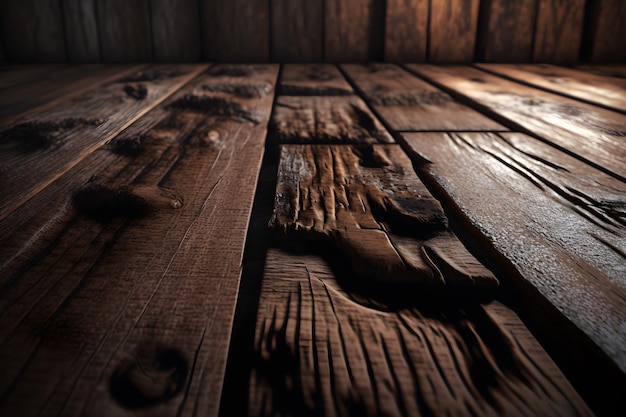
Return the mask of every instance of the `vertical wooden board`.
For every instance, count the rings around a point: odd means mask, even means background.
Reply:
[[[585,9],[585,0],[539,0],[539,5],[534,39],[533,62],[566,63],[570,64],[578,61],[583,30],[583,24]]]
[[[66,61],[66,55],[62,12],[60,6],[60,2],[56,0],[3,0],[0,4],[0,24],[4,46],[7,48],[6,52],[7,58],[13,61],[34,61],[45,62]]]
[[[153,60],[150,8],[149,0],[137,0],[133,1],[121,0],[97,0],[99,30],[102,54],[101,59],[107,62],[144,62]]]
[[[352,88],[334,64],[287,64],[283,66],[279,86],[277,90],[277,95],[300,96],[335,96],[350,95],[354,94]]]
[[[488,62],[531,62],[533,54],[533,34],[535,25],[537,0],[483,0],[480,7],[479,34],[478,45],[479,59]]]
[[[368,60],[369,56],[372,14],[373,5],[375,0],[325,0],[324,29],[324,61],[363,62]]]
[[[323,60],[323,50],[324,6],[323,1],[297,0],[271,0],[271,31],[272,37],[271,42],[272,60],[279,62],[318,62]]]
[[[590,3],[590,21],[588,27],[589,33],[585,33],[586,39],[586,55],[594,62],[626,62],[626,44],[624,40],[626,37],[626,2],[619,0],[598,0]]]
[[[218,61],[247,62],[267,62],[270,58],[270,43],[269,0],[213,0],[201,2],[202,33],[205,58]]]
[[[91,62],[100,61],[100,39],[98,31],[98,14],[96,0],[82,0],[82,1],[70,0],[60,1],[63,9],[63,18],[68,60],[76,62]]]
[[[197,0],[150,0],[150,5],[154,59],[157,61],[174,62],[200,61],[202,55],[199,12],[199,5]]]
[[[426,52],[428,37],[428,28],[429,0],[386,0],[385,42],[384,55],[386,61],[405,62],[422,62],[426,60]]]
[[[480,0],[444,0],[442,1],[431,1],[429,32],[428,62],[473,62],[476,42],[479,6]]]

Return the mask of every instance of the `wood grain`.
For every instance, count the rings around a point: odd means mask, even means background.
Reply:
[[[66,60],[66,54],[64,38],[63,18],[59,0],[3,0],[0,4],[0,25],[6,54],[8,59],[15,62],[31,61],[48,62],[57,62]]]
[[[270,58],[270,43],[269,0],[215,0],[201,3],[202,34],[205,59],[221,61],[252,62],[267,62]]]
[[[396,66],[391,64],[381,64],[355,65],[341,65],[344,70],[380,116],[393,131],[446,130],[507,130],[502,126],[472,109],[453,100],[449,95]]]
[[[155,61],[174,62],[201,61],[202,51],[199,21],[198,15],[199,7],[197,0],[150,0],[151,25],[152,29],[152,40],[154,51],[154,57]]]
[[[565,149],[608,173],[622,179],[626,179],[626,152],[623,144],[624,128],[626,124],[626,116],[595,106],[529,87],[491,75],[476,69],[460,66],[441,67],[410,65],[408,67],[441,85],[474,102],[483,109],[500,116],[517,129],[533,133],[556,145]]]
[[[626,3],[619,0],[598,0],[590,3],[589,30],[587,37],[588,41],[586,53],[591,61],[598,62],[622,62],[626,61],[626,49],[623,41],[626,37]]]
[[[566,63],[574,63],[578,61],[582,37],[585,8],[585,0],[539,0],[534,40],[533,57],[533,62]]]
[[[141,71],[119,78],[79,97],[7,126],[1,132],[0,160],[3,174],[0,178],[0,187],[4,191],[0,205],[0,220],[4,218],[92,152],[97,149],[152,108],[157,105],[201,71],[205,66],[182,65],[176,66],[156,65]]]
[[[385,28],[385,60],[399,62],[422,62],[426,60],[426,52],[428,37],[428,28],[429,6],[430,2],[427,0],[387,0]]]
[[[324,6],[323,1],[297,0],[271,0],[272,14],[271,18],[272,26],[271,30],[272,38],[272,60],[280,62],[308,62],[323,61],[323,48]]]
[[[550,65],[522,64],[509,65],[503,64],[478,64],[478,67],[514,80],[533,85],[593,104],[604,106],[610,109],[626,113],[626,79],[598,75],[573,69]]]
[[[282,69],[280,83],[277,91],[279,95],[303,96],[335,96],[350,95],[354,94],[352,88],[339,71],[336,66],[329,64],[285,64]]]
[[[26,268],[9,269],[0,298],[2,332],[0,346],[3,370],[0,380],[0,413],[13,416],[45,415],[217,415],[223,375],[239,281],[243,245],[264,144],[277,70],[277,66],[236,67],[249,72],[247,81],[270,86],[261,97],[243,98],[216,86],[240,85],[243,81],[218,70],[198,78],[82,162],[53,185],[66,192],[53,194],[46,213],[51,230],[27,250],[31,259]],[[48,242],[47,235],[59,237]]]
[[[249,399],[251,416],[295,415],[358,416],[537,415],[591,415],[591,413],[544,351],[512,311],[497,301],[481,304],[475,300],[463,303],[431,302],[409,293],[399,302],[375,295],[365,296],[344,287],[341,276],[319,256],[269,249],[267,257],[258,312]]]
[[[626,65],[614,64],[608,64],[604,65],[598,64],[582,64],[574,66],[577,69],[582,70],[588,72],[596,73],[601,75],[605,75],[622,78],[626,78]]]
[[[61,4],[63,15],[63,22],[66,46],[67,48],[67,60],[74,62],[96,62],[101,60],[100,51],[100,42],[98,30],[98,12],[95,0],[62,0]]]
[[[474,60],[474,55],[478,25],[479,0],[444,0],[431,2],[430,11],[430,24],[428,38],[428,62],[470,62]]]
[[[530,62],[533,56],[533,34],[536,16],[536,0],[482,0],[481,5],[481,20],[479,24],[481,28],[478,41],[478,59],[488,62]]]
[[[369,50],[371,30],[372,11],[375,0],[325,0],[324,29],[324,60],[329,61],[360,62],[369,60]]]
[[[101,48],[101,59],[106,62],[144,62],[153,60],[151,25],[150,20],[150,0],[138,0],[134,1],[118,0],[97,0],[98,19]]]

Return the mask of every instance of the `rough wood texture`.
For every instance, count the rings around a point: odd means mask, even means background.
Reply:
[[[98,20],[102,55],[102,60],[108,62],[141,62],[150,61],[154,58],[152,51],[152,38],[150,16],[150,0],[136,0],[132,1],[122,0],[97,0]]]
[[[199,12],[198,0],[150,0],[150,4],[152,35],[152,42],[155,60],[167,62],[185,62],[201,60],[202,52],[198,12]]]
[[[533,55],[533,34],[536,16],[536,0],[482,0],[480,7],[481,20],[479,24],[481,28],[478,41],[478,58],[487,62],[531,62]]]
[[[271,30],[272,38],[272,60],[280,62],[302,62],[321,61],[323,57],[323,30],[324,8],[323,0],[318,1],[302,0],[271,0],[272,13],[271,20],[272,26]]]
[[[587,34],[587,55],[592,61],[599,62],[622,62],[626,61],[626,48],[624,44],[624,39],[626,39],[626,2],[619,0],[596,0],[590,4],[590,22],[589,27],[590,33]]]
[[[592,414],[544,351],[512,311],[497,301],[482,304],[471,300],[465,303],[435,302],[406,294],[400,300],[377,295],[364,296],[357,291],[344,288],[340,275],[319,257],[271,249],[268,253],[259,306],[254,351],[254,365],[250,382],[250,416],[294,415],[303,416],[420,416],[478,415],[482,416],[521,415],[579,416]]]
[[[566,149],[607,172],[622,179],[626,179],[626,149],[623,145],[626,125],[626,115],[621,114],[557,95],[529,87],[491,75],[479,70],[461,66],[437,67],[426,65],[409,65],[408,67],[441,85],[474,102],[488,111],[505,118],[518,128],[535,134],[558,146]]]
[[[295,240],[304,239],[342,254],[352,273],[356,285],[362,288],[379,287],[386,290],[394,286],[446,286],[451,287],[496,286],[497,281],[463,246],[447,228],[447,220],[438,201],[433,198],[414,173],[410,162],[399,147],[386,145],[362,146],[288,145],[281,148],[274,212],[270,224],[279,234]]]
[[[324,31],[324,61],[367,61],[369,57],[370,36],[373,4],[377,0],[325,0]]]
[[[277,67],[222,66],[202,76],[118,136],[109,145],[81,162],[52,186],[63,184],[47,203],[49,219],[37,244],[27,247],[26,268],[8,268],[9,274],[2,274],[0,359],[2,363],[0,414],[13,416],[58,415],[122,416],[127,415],[217,415],[217,411],[239,280],[243,245],[264,144]],[[243,80],[230,75],[235,69],[249,73],[246,82],[268,85],[263,95],[245,98],[232,93]],[[81,182],[95,173],[90,183]]]
[[[63,17],[59,0],[2,0],[0,4],[0,24],[6,54],[8,59],[15,62],[27,61],[54,62],[67,60],[64,39]]]
[[[570,63],[578,61],[582,37],[585,8],[585,0],[539,0],[539,4],[534,37],[533,62]]]
[[[430,11],[430,24],[428,40],[428,62],[469,62],[474,60],[474,55],[478,22],[479,0],[442,0],[431,2]]]
[[[385,61],[408,62],[422,62],[426,60],[426,53],[428,36],[429,0],[387,0],[386,18],[385,25]]]
[[[567,68],[550,65],[524,64],[507,65],[503,64],[478,64],[478,67],[503,76],[522,82],[547,89],[574,98],[622,112],[626,114],[626,79],[602,76]]]
[[[3,173],[0,182],[3,193],[0,203],[0,219],[4,218],[30,198],[69,170],[80,161],[165,99],[205,67],[199,65],[159,66],[155,65],[103,85],[88,93],[25,119],[20,120],[4,127],[0,134],[0,159]]]
[[[67,48],[67,57],[69,61],[78,62],[93,62],[100,61],[100,43],[98,31],[98,15],[95,0],[68,1],[61,1],[61,5],[63,13],[65,40]]]
[[[454,101],[449,95],[396,66],[391,64],[381,64],[359,65],[341,65],[364,96],[390,128],[396,131],[453,130],[507,130],[503,126],[468,107]]]
[[[626,334],[623,330],[626,325],[626,186],[621,182],[537,140],[519,133],[499,134],[405,134],[404,138],[417,159],[423,163],[423,171],[437,183],[483,237],[510,262],[523,278],[606,353],[622,371],[626,371]],[[537,304],[537,292],[520,289],[519,294],[525,297],[527,305]],[[580,343],[570,343],[568,349],[583,349]],[[625,377],[621,382],[611,389],[622,389]]]
[[[201,15],[204,55],[206,59],[222,61],[267,62],[270,58],[270,45],[269,0],[215,0],[201,2]]]
[[[278,90],[278,95],[307,96],[330,96],[353,95],[352,88],[339,71],[336,66],[329,64],[285,64],[282,69],[280,83]]]

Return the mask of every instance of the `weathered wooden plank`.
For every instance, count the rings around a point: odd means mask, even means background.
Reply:
[[[495,301],[482,304],[472,300],[461,302],[427,300],[414,291],[394,299],[382,294],[363,294],[356,288],[346,288],[345,279],[320,256],[270,249],[267,256],[256,324],[256,336],[249,392],[249,416],[295,415],[358,416],[539,415],[593,415],[512,310]]]
[[[368,60],[369,56],[372,26],[371,22],[373,18],[372,13],[375,0],[360,1],[356,0],[325,0],[324,15],[324,61],[332,61],[363,62]]]
[[[514,80],[537,86],[574,98],[626,113],[626,79],[603,76],[567,68],[550,65],[532,64],[516,64],[512,65],[500,64],[478,64],[478,67]]]
[[[203,38],[204,56],[209,60],[248,62],[267,62],[270,57],[270,43],[269,0],[216,0],[201,3],[202,34]]]
[[[281,74],[280,84],[277,91],[278,95],[305,96],[333,96],[350,95],[354,94],[352,88],[339,71],[336,66],[329,64],[287,64],[283,66]]]
[[[544,298],[603,350],[622,372],[626,372],[626,245],[626,186],[621,182],[558,150],[537,140],[519,133],[487,134],[460,133],[456,134],[404,134],[404,139],[425,173],[444,190],[474,229],[508,260],[524,281],[532,285],[532,290],[517,282],[516,286],[526,305],[539,317],[546,312]],[[583,343],[567,343],[569,352],[562,354],[595,359],[584,350],[589,348]],[[556,332],[561,340],[574,339],[555,323],[549,330]],[[623,388],[626,378],[623,374],[612,389],[616,394]],[[551,317],[542,317],[546,321],[552,321]]]
[[[3,0],[0,4],[0,27],[2,31],[3,44],[7,48],[6,53],[10,60],[18,62],[23,61],[56,62],[66,60],[66,54],[64,38],[63,19],[60,2],[56,0]]]
[[[0,219],[4,218],[45,187],[65,173],[81,160],[162,101],[206,67],[202,65],[170,66],[156,66],[119,78],[79,97],[7,126],[0,133],[0,158],[3,172],[12,174],[0,176],[0,187],[3,191],[0,207]]]
[[[65,70],[68,66],[60,64],[43,64],[35,65],[31,64],[21,65],[15,65],[9,64],[0,67],[0,90],[4,91],[11,87],[19,85],[27,84],[31,82],[56,76],[59,73]],[[4,96],[2,99],[6,99]]]
[[[175,62],[201,61],[202,51],[200,29],[200,21],[198,17],[199,7],[197,0],[150,0],[150,7],[154,56],[155,61]]]
[[[14,271],[0,297],[2,333],[0,391],[5,394],[0,402],[0,413],[10,415],[110,415],[217,415],[220,394],[238,286],[244,240],[261,159],[278,66],[235,67],[249,72],[246,80],[226,74],[234,67],[203,75],[116,137],[108,146],[90,155],[51,187],[64,183],[51,200],[49,217],[57,239],[50,242],[43,235],[40,250],[29,248],[31,259],[27,268]],[[260,95],[244,98],[231,92],[250,82],[265,85]],[[54,226],[54,214],[64,219],[64,224]],[[94,172],[97,176],[88,183],[81,182]]]
[[[63,22],[68,60],[76,62],[93,62],[100,61],[100,42],[98,30],[98,12],[95,0],[85,0],[77,1],[61,1],[61,5],[63,13]]]
[[[470,108],[455,101],[447,94],[398,67],[391,64],[372,64],[368,65],[342,65],[343,68],[376,111],[392,130],[400,131],[441,130],[508,130],[501,125]]]
[[[519,129],[535,134],[556,145],[563,148],[613,175],[622,179],[626,179],[626,149],[623,145],[626,122],[625,115],[513,82],[476,69],[460,66],[438,67],[426,65],[408,65],[408,67],[437,83],[478,104],[481,108],[507,119],[507,122]]]
[[[574,63],[578,61],[582,37],[585,8],[585,0],[539,0],[534,40],[533,57],[533,62],[568,63]]]
[[[387,0],[385,28],[385,47],[384,52],[386,61],[407,62],[422,62],[426,60],[426,56],[428,37],[429,0]]]
[[[444,0],[431,2],[430,11],[430,23],[428,39],[429,44],[428,51],[428,62],[469,62],[474,60],[474,56],[477,32],[479,0]]]
[[[134,1],[118,0],[97,0],[98,19],[101,50],[101,60],[111,62],[118,62],[122,61],[133,62],[151,61],[153,59],[151,25],[150,20],[150,0],[138,0]]]
[[[606,75],[614,77],[626,78],[626,65],[614,64],[608,64],[604,65],[596,64],[582,64],[575,67],[577,69],[595,73],[602,75]]]
[[[324,5],[323,1],[291,0],[271,0],[271,8],[272,60],[280,62],[300,62],[323,61],[323,17]]]
[[[620,0],[597,0],[589,3],[590,10],[589,15],[589,33],[586,34],[586,50],[584,51],[591,61],[600,62],[622,62],[626,61],[626,49],[624,45],[624,39],[626,39],[626,3]]]
[[[481,19],[479,23],[480,28],[478,42],[478,58],[487,62],[531,62],[533,55],[533,37],[536,15],[536,0],[482,0],[480,7],[480,13]]]

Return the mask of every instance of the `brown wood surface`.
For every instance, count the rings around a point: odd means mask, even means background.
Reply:
[[[531,62],[533,55],[533,34],[536,16],[536,0],[482,0],[481,7],[480,36],[478,40],[478,59],[488,62]]]
[[[279,95],[302,96],[335,96],[350,95],[354,94],[352,88],[334,64],[287,64],[282,67],[280,83],[277,91]]]
[[[533,62],[568,63],[574,63],[578,61],[583,30],[583,25],[586,0],[539,0],[536,25],[534,37]]]
[[[270,43],[269,0],[216,0],[201,2],[201,28],[205,59],[221,61],[266,62],[270,59]]]
[[[152,35],[152,40],[155,60],[167,62],[185,62],[201,60],[202,51],[200,31],[199,6],[197,0],[151,0],[150,4]]]
[[[156,65],[116,79],[78,97],[3,127],[1,134],[0,160],[2,164],[0,183],[3,193],[0,205],[0,219],[4,218],[30,198],[69,170],[88,155],[169,96],[205,67],[204,65],[181,65],[175,66]]]
[[[269,249],[259,303],[254,350],[254,365],[250,381],[250,416],[293,415],[366,416],[533,415],[567,416],[592,415],[558,369],[514,313],[499,302],[436,303],[419,297],[419,292],[405,294],[400,300],[378,295],[363,296],[358,290],[346,288],[340,276],[319,256]]]
[[[3,44],[6,49],[6,54],[8,59],[15,62],[31,61],[48,62],[58,62],[67,60],[65,48],[63,18],[59,0],[2,0],[0,4],[0,27],[2,31]]]
[[[132,1],[122,0],[97,0],[97,9],[100,41],[101,45],[101,59],[106,62],[141,62],[150,61],[154,58],[153,54],[152,41],[150,7],[150,0],[136,0]]]
[[[622,62],[626,61],[626,49],[624,39],[626,39],[626,2],[619,0],[597,0],[590,3],[589,29],[590,33],[586,36],[588,37],[587,54],[591,61],[600,62]]]
[[[537,297],[544,297],[606,353],[623,373],[626,369],[626,334],[623,330],[626,323],[626,223],[624,219],[626,204],[626,186],[621,182],[537,140],[518,133],[488,134],[480,133],[407,134],[403,136],[416,159],[422,162],[422,170],[442,188],[471,224],[493,247],[509,261],[525,282],[530,283],[536,291],[519,289],[519,295],[525,297],[525,304],[540,309]],[[582,344],[572,343],[568,349],[583,349]]]
[[[479,6],[480,0],[442,0],[430,2],[430,24],[428,38],[428,62],[468,62],[473,61],[476,42]]]
[[[392,130],[399,131],[450,130],[507,130],[503,126],[468,107],[453,100],[449,95],[397,66],[390,64],[350,65],[342,65],[342,67],[362,93],[366,99]]]
[[[67,60],[74,62],[96,62],[101,60],[100,51],[100,40],[98,30],[98,10],[95,0],[66,0],[60,2],[63,13],[63,22],[67,52]]]
[[[474,102],[482,108],[505,119],[517,128],[535,134],[556,145],[566,149],[607,172],[622,179],[626,179],[626,149],[623,145],[626,122],[626,115],[546,92],[495,76],[476,69],[462,66],[438,67],[427,65],[408,65],[408,67],[441,85]]]
[[[426,51],[428,38],[429,0],[387,0],[385,27],[385,61],[408,62],[422,62],[426,60]]]
[[[325,0],[324,7],[324,61],[368,61],[369,53],[373,4],[377,0]]]
[[[574,67],[577,69],[602,75],[606,75],[614,77],[626,78],[626,65],[620,64],[607,64],[603,65],[599,64],[581,64]]]
[[[13,416],[86,414],[91,416],[154,415],[189,415],[216,416],[239,281],[243,246],[271,108],[277,66],[236,67],[249,72],[246,81],[270,86],[260,96],[243,98],[220,86],[243,84],[241,79],[218,71],[201,76],[79,164],[52,186],[64,191],[53,194],[48,202],[50,230],[37,245],[27,247],[31,258],[27,268],[8,269],[12,274],[3,276],[3,291],[0,297],[2,332],[0,346],[2,363],[0,414]],[[59,239],[45,240],[51,234]]]
[[[324,1],[296,0],[271,0],[271,8],[272,60],[279,62],[311,62],[322,61],[323,55]]]
[[[522,82],[533,85],[594,104],[600,105],[626,113],[626,79],[597,75],[590,73],[562,67],[550,65],[524,64],[478,64],[478,67],[503,76]]]

